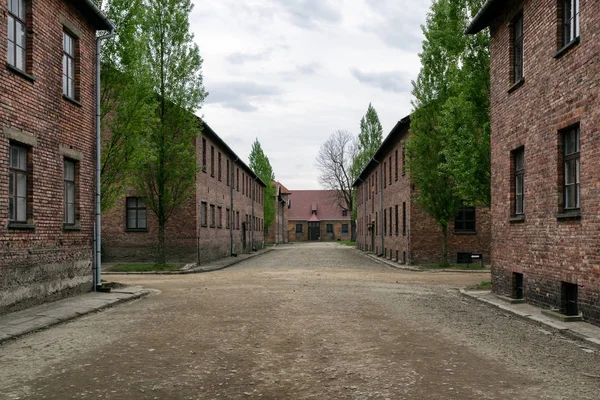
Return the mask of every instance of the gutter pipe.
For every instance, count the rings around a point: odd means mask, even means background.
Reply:
[[[235,175],[235,165],[239,160],[239,158],[236,154],[236,159],[232,162],[231,175],[231,180],[230,191],[231,199],[230,197],[231,204],[230,209],[231,214],[230,233],[230,256],[237,257],[237,255],[235,252],[234,235],[233,231],[236,223],[234,207],[234,197]]]

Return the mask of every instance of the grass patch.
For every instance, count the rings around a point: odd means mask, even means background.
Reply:
[[[491,289],[492,287],[492,282],[490,281],[483,281],[476,285],[478,289]]]
[[[160,271],[171,271],[179,269],[181,266],[181,264],[164,264],[142,263],[138,263],[136,264],[118,264],[113,267],[112,271],[121,272],[137,272]]]
[[[472,263],[474,264],[461,264],[439,263],[441,264],[428,265],[424,265],[420,267],[427,269],[447,269],[468,270],[482,270],[486,268],[480,264]]]
[[[275,245],[271,244],[265,244],[265,248],[273,247]]]
[[[339,241],[338,243],[342,244],[342,245],[354,247],[356,246],[356,242],[345,240],[347,241]]]

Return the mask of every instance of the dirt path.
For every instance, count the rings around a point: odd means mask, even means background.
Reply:
[[[354,250],[337,244],[289,245],[220,272],[180,276],[134,276],[118,277],[123,282],[159,289],[161,293],[0,346],[0,398],[13,399],[314,399],[599,399],[600,387],[600,357],[596,352],[570,340],[476,302],[462,298],[452,289],[490,279],[488,274],[412,273],[394,270],[367,259]]]

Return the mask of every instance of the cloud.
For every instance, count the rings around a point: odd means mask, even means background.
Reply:
[[[342,19],[342,15],[338,8],[331,5],[328,0],[272,0],[280,5],[288,15],[292,23],[297,26],[306,29],[313,28],[317,25],[325,23],[339,23]]]
[[[257,104],[278,96],[284,92],[278,87],[271,85],[267,85],[246,81],[244,82],[221,82],[208,86],[210,94],[205,102],[208,104],[220,104],[222,107],[234,109],[243,112],[251,112],[256,111],[260,108]]]
[[[297,65],[296,71],[304,75],[313,75],[317,73],[317,70],[321,68],[321,64],[314,62],[312,63],[303,64],[298,66]]]
[[[232,64],[241,65],[247,62],[268,60],[273,50],[268,50],[263,52],[257,53],[249,53],[235,52],[226,57],[226,60]]]
[[[399,71],[375,72],[363,72],[357,68],[351,68],[350,70],[352,74],[360,83],[382,89],[383,91],[400,93],[410,91],[410,80],[405,77],[405,74]]]

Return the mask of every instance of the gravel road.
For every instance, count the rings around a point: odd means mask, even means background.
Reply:
[[[118,276],[118,281],[157,289],[157,294],[0,345],[0,399],[522,399],[600,399],[600,357],[597,351],[561,335],[459,295],[456,288],[490,279],[488,273],[409,272],[396,270],[370,260],[353,249],[333,244],[290,244],[221,271],[194,275],[162,276]]]

